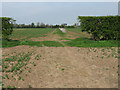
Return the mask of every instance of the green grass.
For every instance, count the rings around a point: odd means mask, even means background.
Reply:
[[[47,36],[44,34],[52,33],[54,31],[53,35],[56,34],[60,36],[61,36],[61,40],[70,40],[68,41],[62,41],[64,42],[60,41],[66,45],[64,46],[77,47],[118,47],[118,46],[120,43],[120,41],[111,40],[107,41],[107,40],[98,41],[90,40],[89,35],[84,32],[81,32],[80,28],[66,28],[67,31],[74,32],[79,33],[77,34],[81,37],[80,38],[72,39],[70,39],[66,37],[66,33],[64,33],[57,28],[56,29],[48,28],[23,28],[21,29],[14,29],[14,31],[11,37],[11,39],[17,38],[20,40],[11,40],[9,41],[5,40],[1,41],[0,39],[0,47],[4,47],[2,48],[8,47],[12,47],[20,45],[24,45],[35,46],[41,47],[45,46],[50,47],[63,47],[64,45],[57,41],[31,41],[28,39],[35,37],[43,37]]]
[[[56,41],[24,41],[19,44],[21,45],[25,45],[36,46],[43,47],[41,46],[54,47],[63,47],[63,45]]]
[[[109,40],[109,41],[104,40],[102,41],[97,41],[91,40],[87,38],[79,38],[71,40],[69,38],[69,41],[63,41],[64,44],[71,47],[118,47],[119,44],[120,46],[120,41]],[[35,46],[41,47],[45,46],[50,47],[63,47],[65,46],[57,41],[3,41],[2,46],[3,44],[3,48],[8,47],[12,47],[20,45],[24,45]]]
[[[81,33],[81,30],[78,26],[78,28],[64,28],[67,30],[72,32]]]
[[[0,47],[4,47],[2,48],[7,47],[12,47],[20,45],[20,41],[16,40],[12,40],[8,41],[7,40],[3,40],[2,42],[2,46],[1,44]]]
[[[25,40],[36,37],[43,37],[48,36],[43,34],[47,34],[55,30],[51,28],[21,28],[23,29],[19,28],[21,29],[16,28],[18,29],[14,28],[13,33],[10,37],[12,39],[16,38],[19,39]]]
[[[66,33],[64,33],[60,30],[57,28],[53,34],[56,34],[62,37],[64,37]]]
[[[3,49],[4,48],[8,47],[12,47],[20,45],[24,45],[35,46],[41,47],[45,46],[50,47],[62,47],[64,46],[60,43],[56,41],[11,41],[13,40],[9,41],[5,41],[5,39],[2,44]]]
[[[109,40],[108,42],[107,40],[101,41],[97,41],[91,40],[87,38],[77,38],[75,39],[70,41],[64,42],[65,44],[71,47],[118,47],[118,46],[120,43],[120,41]]]

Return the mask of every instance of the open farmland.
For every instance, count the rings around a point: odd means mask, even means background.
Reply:
[[[78,28],[68,28],[66,29],[66,33],[63,33],[63,32],[59,30],[59,28],[30,28],[27,29],[25,28],[20,29],[22,28],[18,29],[14,29],[13,33],[10,37],[11,40],[9,42],[4,40],[2,44],[2,47],[11,47],[21,45],[40,46],[39,47],[45,46],[54,47],[61,47],[65,46],[76,47],[118,47],[118,46],[120,42],[120,41],[110,40],[95,41],[90,39],[90,35],[85,32],[80,32],[82,31]]]
[[[68,88],[117,88],[118,86],[118,68],[120,67],[118,64],[118,57],[119,59],[118,52],[120,52],[118,48],[119,41],[111,41],[113,40],[105,41],[106,40],[100,41],[94,41],[90,39],[90,35],[84,32],[83,32],[78,28],[66,28],[66,33],[64,33],[57,28],[25,28],[19,29],[14,29],[13,33],[10,37],[10,41],[3,40],[2,56],[3,66],[3,87],[14,88]]]

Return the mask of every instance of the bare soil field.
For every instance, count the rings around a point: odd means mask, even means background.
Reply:
[[[91,48],[71,47],[38,47],[32,46],[34,47],[24,45],[23,46],[19,46],[6,48],[2,48],[3,59],[12,57],[13,56],[18,55],[17,59],[18,58],[20,54],[24,55],[23,53],[27,54],[28,53],[32,53],[28,56],[29,58],[29,62],[28,60],[24,67],[20,68],[20,70],[11,72],[3,72],[3,77],[4,75],[3,81],[4,87],[13,86],[19,88],[118,88],[118,58],[116,58],[118,50],[118,48],[117,47],[111,48],[105,47],[107,48]],[[9,67],[17,62],[10,61],[9,63],[6,60],[5,64],[9,64]]]

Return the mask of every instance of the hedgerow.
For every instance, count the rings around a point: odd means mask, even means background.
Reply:
[[[78,18],[80,22],[80,26],[82,31],[85,31],[92,35],[92,39],[95,40],[120,40],[120,31],[119,33],[120,29],[120,16],[78,16]]]
[[[2,25],[1,31],[2,29],[2,38],[4,39],[8,39],[10,37],[8,37],[11,33],[12,35],[13,29],[13,22],[16,21],[11,18],[7,17],[0,17],[0,20],[2,23],[1,27]]]

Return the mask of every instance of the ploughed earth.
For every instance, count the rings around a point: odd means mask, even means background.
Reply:
[[[17,88],[117,88],[118,86],[118,60],[117,56],[118,48],[107,48],[109,47],[103,48],[90,48],[70,47],[34,47],[28,46],[22,45],[24,46],[19,46],[7,48],[2,48],[2,52],[4,61],[3,74],[3,81],[4,87],[8,87],[13,86]]]

